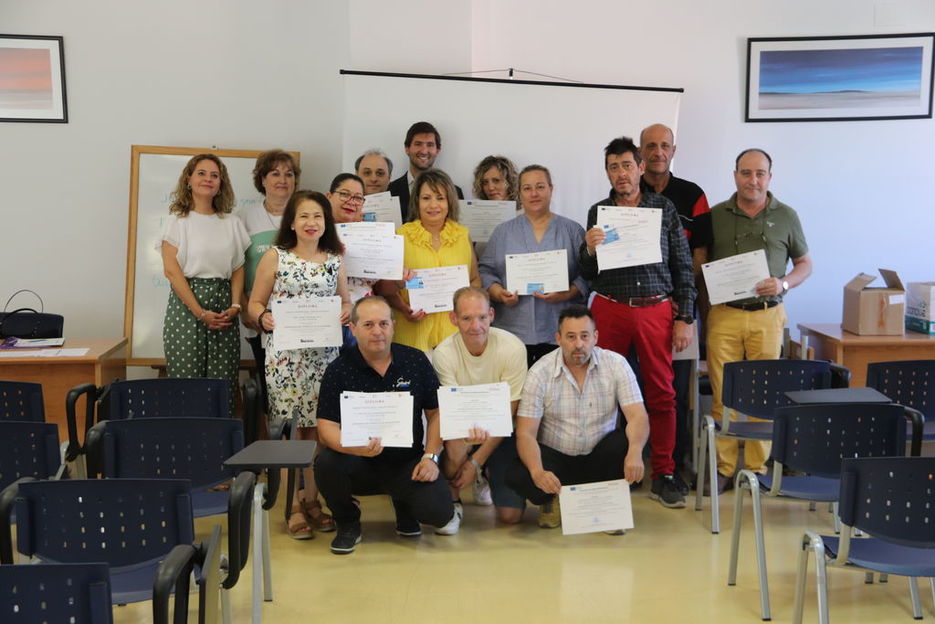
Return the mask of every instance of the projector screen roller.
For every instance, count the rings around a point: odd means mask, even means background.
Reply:
[[[343,70],[345,89],[345,109],[342,162],[345,171],[353,171],[354,160],[367,149],[380,148],[393,160],[393,180],[404,173],[409,164],[403,146],[406,131],[412,123],[423,120],[433,123],[441,135],[441,151],[435,165],[449,174],[469,199],[473,196],[473,169],[486,155],[508,156],[519,169],[536,162],[551,169],[554,188],[551,210],[584,224],[589,205],[607,196],[610,188],[603,166],[603,148],[614,136],[631,136],[637,144],[640,130],[653,123],[663,123],[676,130],[682,89],[596,85],[358,72]]]

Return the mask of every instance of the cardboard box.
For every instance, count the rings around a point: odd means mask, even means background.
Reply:
[[[900,279],[894,271],[879,269],[886,285],[885,287],[867,287],[877,276],[861,273],[851,280],[844,288],[844,295],[842,328],[847,331],[862,335],[900,335],[904,333],[904,323],[906,294]]]
[[[907,285],[907,300],[905,322],[906,329],[928,334],[935,335],[935,282],[911,282]]]

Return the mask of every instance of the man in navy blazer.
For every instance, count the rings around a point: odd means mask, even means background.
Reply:
[[[409,166],[404,174],[390,183],[388,189],[393,196],[399,196],[403,223],[408,221],[409,206],[412,187],[419,175],[423,172],[433,168],[436,159],[441,150],[441,142],[440,135],[434,125],[425,121],[420,121],[413,124],[407,132],[404,143],[404,150],[409,159]],[[458,198],[463,199],[463,193],[460,187],[455,186]]]

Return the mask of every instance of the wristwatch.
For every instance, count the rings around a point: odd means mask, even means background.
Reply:
[[[789,282],[786,280],[782,280],[781,284],[783,291],[783,293],[787,292],[790,288]]]
[[[430,459],[436,464],[438,464],[439,460],[439,458],[438,454],[437,454],[426,452],[422,457],[422,459],[426,459],[426,458]]]

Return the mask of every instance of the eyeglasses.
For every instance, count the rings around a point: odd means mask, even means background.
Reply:
[[[338,190],[334,192],[341,198],[342,202],[347,203],[352,203],[363,204],[365,200],[364,196],[360,194],[353,194],[347,191],[343,190]]]

